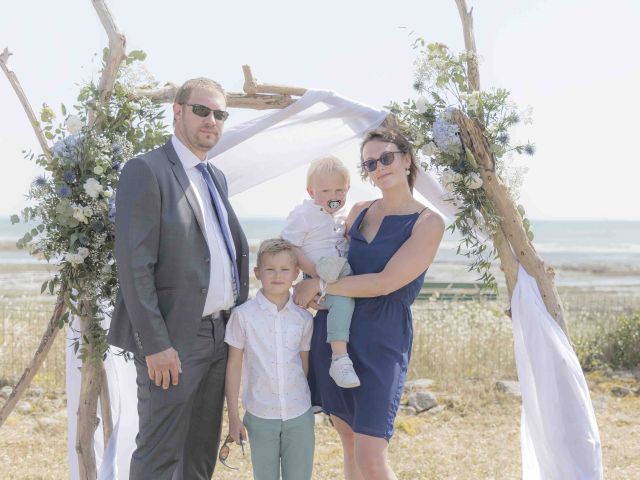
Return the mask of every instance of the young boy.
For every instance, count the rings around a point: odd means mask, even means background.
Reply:
[[[254,480],[279,480],[281,470],[283,480],[311,480],[315,439],[309,387],[307,382],[308,362],[313,323],[311,314],[294,303],[289,290],[299,273],[294,246],[283,239],[272,239],[261,242],[254,271],[262,286],[255,299],[250,300],[233,310],[226,329],[225,341],[229,346],[225,385],[229,422],[229,434],[238,443],[247,438],[245,427],[250,441]],[[245,412],[243,423],[239,418],[238,401],[241,379]]]
[[[311,277],[321,277],[321,282],[334,282],[338,278],[352,273],[345,257],[348,245],[345,235],[345,202],[350,183],[349,172],[342,162],[333,156],[316,160],[311,164],[307,173],[307,191],[311,198],[299,205],[288,215],[281,237],[299,247],[297,251],[298,264],[304,273]],[[327,342],[331,343],[332,357],[329,373],[339,387],[352,388],[359,386],[360,382],[347,351],[347,343],[349,339],[349,329],[354,307],[354,300],[346,297],[327,295],[324,300],[324,306],[328,307],[327,326]]]

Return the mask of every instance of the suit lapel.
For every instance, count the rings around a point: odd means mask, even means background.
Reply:
[[[187,200],[195,216],[197,222],[203,235],[205,235],[205,226],[202,212],[199,205],[191,184],[182,164],[177,155],[170,141],[165,144],[164,149],[167,156],[172,165],[171,168],[177,180],[184,192]]]

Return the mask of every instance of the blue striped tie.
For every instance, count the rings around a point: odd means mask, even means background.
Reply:
[[[216,193],[216,189],[211,176],[204,162],[200,162],[196,167],[202,175],[208,188],[212,202],[213,208],[221,230],[223,235],[227,251],[233,267],[234,287],[234,296],[238,295],[240,291],[239,277],[235,255],[233,246],[231,233],[228,224],[224,219],[224,215],[222,213],[224,208],[221,204]]]

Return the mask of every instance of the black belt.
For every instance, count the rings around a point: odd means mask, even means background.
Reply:
[[[220,310],[222,311],[217,311],[202,317],[202,321],[209,320],[213,321],[226,318],[225,317],[225,312],[227,311]]]

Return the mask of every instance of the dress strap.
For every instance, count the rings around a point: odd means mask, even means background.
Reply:
[[[423,208],[419,213],[418,211],[418,217],[426,210],[428,210],[428,207]]]

